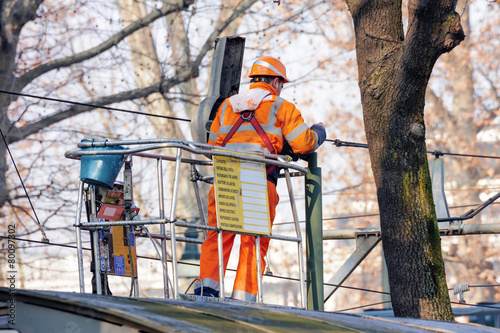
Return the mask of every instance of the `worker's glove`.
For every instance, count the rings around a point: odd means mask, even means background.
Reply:
[[[293,150],[287,140],[285,138],[283,145],[282,151],[278,154],[285,155],[287,155],[291,157],[293,161],[298,161],[298,160],[301,156],[302,155],[293,152]]]
[[[325,141],[326,137],[326,132],[324,124],[321,122],[311,126],[311,129],[317,134],[318,138],[317,146],[319,146]]]

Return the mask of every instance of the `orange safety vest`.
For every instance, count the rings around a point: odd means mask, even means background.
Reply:
[[[224,148],[229,140],[244,122],[250,122],[265,144],[267,148],[271,154],[276,154],[275,150],[265,132],[260,124],[256,120],[254,116],[255,111],[244,111],[240,113],[240,117],[233,127],[231,129],[224,139],[224,140],[221,146]],[[266,172],[268,176],[276,169],[275,165],[268,166]]]
[[[249,92],[232,96],[224,101],[220,107],[210,129],[208,144],[243,150],[270,153],[277,153],[281,152],[285,138],[295,153],[304,154],[315,150],[317,141],[315,132],[306,125],[299,110],[291,103],[277,96],[275,89],[268,84],[261,82],[251,84]],[[245,111],[254,111],[253,117],[246,115]],[[248,117],[248,121],[241,117]]]

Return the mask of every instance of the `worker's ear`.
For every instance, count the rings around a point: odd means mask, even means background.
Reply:
[[[270,84],[273,88],[278,89],[279,83],[280,82],[278,77],[274,77],[271,81]]]

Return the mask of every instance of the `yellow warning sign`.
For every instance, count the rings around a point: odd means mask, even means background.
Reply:
[[[271,226],[269,213],[266,169],[264,163],[245,161],[232,157],[214,156],[215,191],[216,201],[218,226],[223,230],[239,232],[271,235]]]

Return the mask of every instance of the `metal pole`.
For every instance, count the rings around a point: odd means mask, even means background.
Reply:
[[[220,298],[225,299],[224,278],[224,270],[223,251],[223,247],[222,230],[218,230],[217,240],[218,242],[218,257],[219,277],[219,288]]]
[[[299,220],[295,202],[291,179],[289,169],[284,169],[287,185],[294,223],[297,237],[299,239],[297,243],[298,249],[299,278],[299,283],[301,299],[301,307],[306,308],[306,301],[305,274],[304,267],[303,250],[302,239]]]
[[[94,258],[95,268],[94,266],[96,288],[96,292],[98,295],[102,295],[101,269],[100,256],[99,232],[98,230],[94,230],[93,232],[92,230],[93,238],[92,236],[93,242],[93,246],[95,250],[94,253]]]
[[[440,227],[440,232],[441,236],[456,236],[478,234],[500,234],[500,224],[451,224],[450,226],[444,228]],[[356,239],[359,236],[363,236],[380,235],[380,227],[375,227],[371,228],[345,229],[328,230],[324,230],[324,240]]]
[[[204,206],[200,192],[200,190],[197,179],[191,179],[194,189],[198,207],[201,223],[199,224],[206,226],[207,224],[207,219],[205,213]],[[191,164],[191,171],[192,175],[196,175],[197,173],[196,166],[193,164]],[[204,239],[206,239],[207,235],[207,234],[206,230],[202,230],[204,235]]]
[[[309,171],[305,177],[306,207],[306,247],[307,269],[307,309],[314,310],[324,311],[323,270],[323,246],[322,217],[321,170],[317,165],[317,153],[311,153],[308,159],[308,167]]]
[[[81,221],[82,206],[83,194],[83,182],[80,181],[79,188],[77,207],[76,219],[75,221],[77,226],[75,230],[76,234],[77,250],[77,255],[79,274],[79,278],[80,292],[85,294],[84,278],[83,255],[82,251],[82,247],[81,230],[79,226]]]
[[[93,244],[92,245],[94,248],[94,268],[96,288],[96,292],[98,295],[102,295],[101,268],[100,257],[100,252],[99,231],[95,229],[92,233]],[[96,198],[95,195],[95,186],[89,186],[90,194],[90,201],[91,211],[90,218],[92,222],[96,222],[97,220]]]
[[[133,278],[134,292],[134,297],[138,298],[139,296],[139,290],[138,279],[137,266],[135,272],[135,277]]]
[[[166,238],[165,229],[165,225],[164,223],[160,225],[160,232],[162,236],[164,236],[161,240],[161,259],[163,275],[164,291],[164,298],[168,298],[169,296],[168,278],[167,257]],[[158,184],[159,206],[159,215],[160,219],[164,219],[164,200],[163,181],[162,160],[158,158],[157,163],[157,172]]]
[[[255,236],[255,249],[256,255],[257,275],[257,288],[258,286],[257,295],[257,300],[258,304],[263,302],[262,287],[262,276],[261,259],[260,242],[260,238],[259,236]]]
[[[178,285],[177,263],[176,246],[175,223],[170,223],[171,243],[172,264],[173,280],[172,279],[173,287],[173,298],[178,300],[179,296]],[[177,199],[178,193],[180,173],[181,159],[182,153],[182,149],[178,148],[176,158],[176,165],[174,179],[174,185],[173,189],[171,206],[170,217],[170,221],[175,221]]]
[[[381,274],[382,284],[382,291],[385,292],[382,296],[383,305],[383,309],[391,309],[391,301],[390,288],[388,278],[388,271],[384,253],[382,250],[382,257],[381,255],[382,265],[382,270]]]

